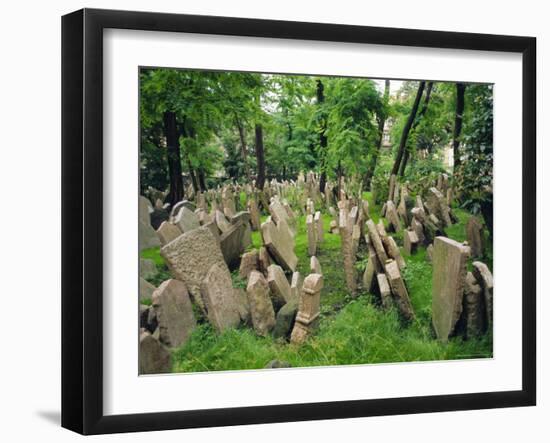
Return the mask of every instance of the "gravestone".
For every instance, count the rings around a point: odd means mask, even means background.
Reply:
[[[433,249],[432,305],[432,320],[437,337],[444,342],[453,334],[456,324],[460,317],[463,307],[463,298],[466,273],[466,265],[468,257],[468,248],[454,240],[441,236],[435,238]]]
[[[466,327],[466,335],[467,339],[481,335],[484,329],[485,317],[483,295],[483,291],[472,273],[468,272],[466,276],[464,294],[464,312]]]
[[[330,225],[329,232],[333,234],[339,234],[338,224],[335,220],[331,220],[330,223]]]
[[[199,227],[200,225],[199,219],[197,215],[192,211],[187,208],[188,207],[182,206],[174,219],[174,224],[178,226],[183,233],[191,231]]]
[[[385,216],[394,232],[400,232],[402,228],[401,222],[394,203],[391,201],[386,202],[386,216]]]
[[[351,294],[355,295],[357,287],[357,278],[355,265],[356,257],[353,250],[352,237],[352,228],[348,226],[348,219],[346,216],[346,211],[343,209],[340,210],[339,225],[339,230],[341,241],[341,248],[344,266],[344,272],[346,281],[346,285]]]
[[[435,216],[439,220],[441,220],[443,224],[442,227],[450,226],[452,223],[450,215],[450,210],[447,204],[446,199],[442,193],[436,188],[432,187],[427,191],[426,206],[430,214]]]
[[[367,220],[366,224],[370,241],[375,250],[378,257],[381,263],[385,263],[388,259],[388,257],[385,250],[376,226],[372,220]]]
[[[146,197],[140,195],[139,198],[138,206],[139,210],[139,220],[145,224],[148,225],[150,224],[150,215],[153,211],[150,200]]]
[[[243,237],[246,232],[246,225],[241,222],[240,223],[231,225],[230,229],[220,235],[220,246],[225,261],[228,267],[232,270],[237,268],[239,264],[240,256],[244,249],[243,244]]]
[[[386,274],[394,299],[396,305],[403,318],[407,321],[412,321],[415,317],[414,311],[404,282],[400,273],[399,266],[395,260],[388,260],[385,265]]]
[[[179,212],[182,207],[186,207],[189,210],[193,212],[196,208],[194,204],[193,203],[189,201],[184,199],[174,205],[170,213],[170,218],[174,220],[176,216]]]
[[[160,246],[160,241],[154,229],[150,223],[146,223],[139,219],[138,227],[139,251],[147,249],[154,248]]]
[[[370,253],[369,255],[367,263],[362,279],[363,283],[363,289],[368,292],[372,293],[375,289],[375,274],[376,276],[375,263],[373,258]]]
[[[403,242],[404,246],[404,250],[407,255],[411,255],[416,252],[419,243],[419,239],[415,231],[408,229],[404,231]]]
[[[310,334],[315,326],[320,313],[320,295],[323,284],[323,276],[319,274],[310,274],[305,278],[300,296],[299,303],[298,312],[296,316],[294,327],[291,336],[291,342],[297,344],[303,343]]]
[[[311,258],[310,256],[310,267],[311,273],[319,274],[323,275],[321,265],[319,261],[316,256],[312,256]]]
[[[273,264],[268,267],[268,273],[267,280],[273,302],[275,308],[278,309],[287,303],[291,298],[291,289],[287,279],[283,270],[280,266]]]
[[[424,230],[422,223],[420,223],[417,219],[413,217],[411,223],[411,227],[416,234],[420,243],[424,243],[425,239]]]
[[[259,266],[259,270],[266,278],[268,274],[268,269],[272,262],[271,256],[270,256],[268,251],[267,248],[266,248],[262,246],[259,251],[258,260]]]
[[[182,234],[181,230],[175,225],[165,220],[160,226],[156,232],[162,246],[166,245],[168,243],[176,238]]]
[[[380,273],[376,275],[376,278],[380,294],[381,302],[383,308],[388,309],[392,306],[392,295],[390,285],[387,278],[385,274]]]
[[[277,313],[276,318],[276,322],[273,331],[273,338],[288,338],[290,335],[294,326],[295,318],[297,314],[298,306],[298,298],[291,300],[284,305]]]
[[[283,223],[287,225],[292,236],[294,237],[296,233],[296,228],[294,219],[291,219],[288,215],[287,211],[284,207],[279,201],[274,199],[269,206],[269,211],[273,220],[277,224]]]
[[[471,249],[471,257],[482,257],[484,252],[483,241],[483,225],[477,217],[473,216],[469,218],[469,219],[466,225],[467,240]]]
[[[239,274],[241,278],[247,279],[251,271],[255,270],[259,270],[259,251],[255,249],[251,251],[246,252],[242,255],[239,270]]]
[[[308,214],[306,218],[307,233],[308,243],[308,253],[311,257],[316,254],[317,242],[317,237],[316,239],[317,234],[316,229],[314,222],[313,215]]]
[[[214,236],[208,227],[204,226],[181,235],[171,242],[161,248],[160,252],[173,276],[185,283],[196,304],[204,311],[204,304],[201,297],[200,290],[200,286],[210,268],[215,264],[218,264],[229,272],[219,245]]]
[[[230,230],[232,227],[231,223],[227,220],[226,216],[220,211],[216,210],[214,214],[214,220],[218,228],[222,234]]]
[[[314,221],[317,231],[317,236],[316,234],[317,242],[319,243],[323,242],[324,238],[323,226],[323,222],[320,211],[315,212]]]
[[[486,321],[488,330],[492,330],[493,316],[493,276],[486,264],[475,260],[472,264],[473,268],[472,273],[483,290],[483,294],[484,298],[486,315]]]
[[[253,327],[256,333],[261,336],[267,336],[275,326],[275,314],[269,294],[268,284],[262,274],[253,270],[250,274],[247,287],[247,294]]]
[[[433,244],[429,244],[426,250],[426,258],[428,262],[433,262]]]
[[[243,324],[250,326],[252,325],[251,320],[250,308],[249,305],[246,291],[242,288],[233,288],[234,296],[238,303],[239,315],[241,320]]]
[[[158,272],[155,264],[153,260],[149,259],[140,258],[139,275],[145,279],[149,279],[155,276]]]
[[[294,242],[286,229],[280,228],[273,221],[269,220],[261,224],[261,229],[263,242],[269,251],[271,255],[284,269],[292,272],[296,270],[298,260],[294,252]]]
[[[152,305],[155,311],[160,335],[160,341],[168,347],[173,348],[179,347],[185,343],[196,326],[196,322],[191,302],[188,291],[184,283],[178,280],[170,279],[162,283],[153,294]]]
[[[230,328],[234,328],[238,326],[240,322],[240,311],[239,306],[240,300],[236,299],[232,283],[231,277],[226,268],[223,268],[215,263],[209,270],[201,284],[201,293],[207,313],[208,319],[214,328],[220,333]]]
[[[169,351],[155,338],[148,331],[143,331],[140,333],[139,354],[139,375],[168,373],[171,372],[171,356]]]
[[[139,298],[140,302],[144,300],[151,300],[153,294],[156,289],[153,285],[146,280],[144,278],[140,277],[139,282]]]
[[[260,229],[260,214],[256,201],[253,199],[249,199],[247,203],[247,208],[250,213],[252,229],[255,231],[259,231]]]
[[[302,283],[300,273],[296,271],[292,275],[290,287],[291,289],[291,300],[293,300],[298,301],[301,291],[302,287]]]

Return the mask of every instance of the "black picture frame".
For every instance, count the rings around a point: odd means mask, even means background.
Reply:
[[[64,16],[62,20],[62,426],[83,434],[96,434],[311,420],[525,406],[536,405],[536,105],[536,38],[525,37],[370,27],[237,18],[122,11],[83,9]],[[102,272],[103,256],[103,165],[103,79],[103,30],[109,28],[308,40],[506,52],[522,54],[522,184],[523,258],[522,269],[522,390],[477,393],[263,406],[106,416],[103,412]]]

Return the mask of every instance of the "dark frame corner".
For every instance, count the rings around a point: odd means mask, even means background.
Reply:
[[[431,31],[205,16],[83,9],[64,16],[62,20],[62,426],[82,434],[93,434],[324,419],[524,406],[536,405],[536,78],[536,38],[524,37]],[[102,334],[102,113],[103,31],[108,28],[245,36],[462,49],[521,53],[523,57],[523,169],[523,285],[522,390],[515,391],[283,405],[107,416],[103,415]]]

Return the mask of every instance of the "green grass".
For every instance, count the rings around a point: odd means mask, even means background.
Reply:
[[[152,248],[141,251],[140,256],[141,258],[153,260],[157,268],[157,272],[154,276],[146,278],[150,283],[157,287],[164,281],[172,278],[169,272],[165,262],[163,258],[160,254],[160,247],[155,247],[157,248]]]
[[[466,341],[459,337],[451,339],[446,345],[435,339],[431,325],[432,267],[426,260],[424,247],[414,255],[406,258],[407,268],[403,273],[417,318],[409,325],[403,324],[395,310],[382,311],[373,295],[359,292],[358,298],[352,298],[346,288],[338,235],[328,233],[331,217],[327,214],[323,214],[324,240],[317,253],[324,275],[324,285],[321,295],[321,320],[319,330],[301,346],[282,343],[269,337],[259,337],[249,328],[233,329],[219,335],[206,323],[200,324],[186,344],[173,352],[173,372],[186,372],[255,369],[263,368],[270,360],[277,359],[287,361],[294,367],[441,360],[492,357],[492,335],[487,335],[478,340],[473,339]],[[303,278],[309,273],[309,257],[307,253],[307,236],[304,216],[298,216],[297,221],[297,231],[295,252],[298,258],[298,269]],[[468,213],[455,208],[459,223],[446,230],[449,236],[463,242]],[[380,215],[380,207],[373,205],[370,193],[365,193],[364,198],[368,199],[370,214],[374,221],[378,222]],[[258,248],[262,245],[260,232],[252,232],[253,247]],[[358,268],[363,268],[365,252],[363,244],[359,251]],[[242,281],[233,275],[234,284],[243,285]]]

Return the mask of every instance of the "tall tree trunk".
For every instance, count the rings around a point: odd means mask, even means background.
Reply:
[[[390,84],[390,80],[385,80],[385,85],[383,99],[383,108],[377,118],[378,122],[378,138],[377,145],[374,150],[371,156],[369,164],[364,179],[363,186],[364,190],[370,190],[371,186],[372,178],[377,165],[377,161],[380,151],[382,147],[385,123],[387,110],[385,109],[387,105],[389,100]]]
[[[410,132],[414,132],[420,121],[427,111],[430,99],[433,86],[433,82],[428,82],[426,89],[426,93],[422,107],[414,121],[413,125]],[[410,155],[410,150],[406,148],[404,155],[400,168],[399,175],[403,177]]]
[[[247,159],[247,151],[246,138],[244,132],[244,128],[239,119],[235,116],[235,121],[237,126],[241,143],[241,153],[244,165],[246,179],[250,182],[251,178],[248,164]]]
[[[206,192],[207,190],[205,175],[204,169],[200,168],[198,172],[199,185],[201,193],[202,192]]]
[[[265,181],[265,158],[264,154],[263,133],[263,129],[261,124],[255,124],[255,149],[257,161],[257,167],[256,188],[263,192]]]
[[[319,138],[320,152],[319,151],[320,167],[321,171],[320,172],[319,189],[321,193],[324,193],[326,184],[326,167],[325,163],[326,155],[326,149],[328,145],[328,140],[326,134],[326,120],[323,115],[320,122],[321,130],[319,134]],[[325,99],[324,94],[324,86],[321,80],[319,78],[317,81],[316,97],[317,95],[317,103],[319,106],[322,105]]]
[[[425,81],[421,81],[418,88],[414,103],[409,116],[405,125],[403,129],[397,154],[391,173],[393,175],[399,172],[400,165],[404,155],[406,147],[408,136],[416,116],[421,98],[425,87]]]
[[[163,113],[164,129],[164,133],[166,138],[167,148],[167,158],[169,174],[169,189],[168,202],[172,206],[183,199],[184,192],[181,163],[181,158],[179,142],[179,136],[177,122],[175,113],[171,111],[167,111]]]
[[[454,169],[461,164],[459,147],[460,145],[460,137],[462,128],[465,97],[465,91],[466,85],[462,83],[456,83],[456,107],[454,127],[453,136],[453,147]]]

